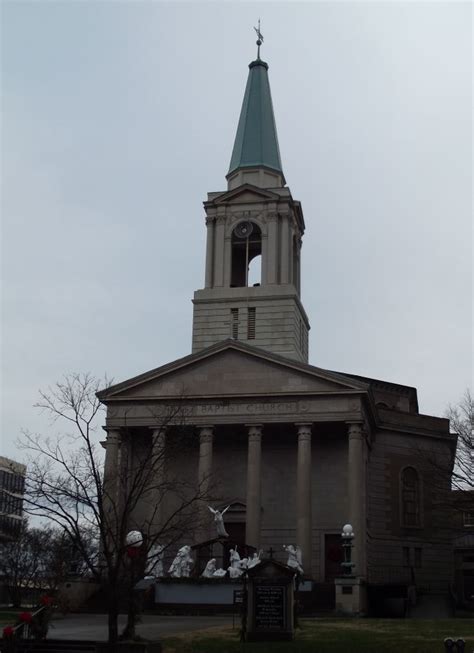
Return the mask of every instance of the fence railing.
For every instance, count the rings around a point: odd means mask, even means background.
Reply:
[[[36,619],[46,610],[46,606],[42,606],[31,614],[31,622],[22,622],[13,628],[15,638],[28,639],[32,639],[34,636],[32,625],[32,622]]]

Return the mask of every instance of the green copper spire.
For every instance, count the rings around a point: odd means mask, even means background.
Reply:
[[[228,175],[242,168],[266,167],[283,175],[268,75],[268,64],[261,60],[259,57],[249,64],[249,73],[230,164]],[[261,43],[257,42],[259,49]]]

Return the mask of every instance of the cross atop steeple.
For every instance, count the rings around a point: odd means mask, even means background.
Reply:
[[[254,27],[255,32],[256,30],[257,35],[257,39],[256,43],[258,47],[257,54],[257,59],[260,60],[260,47],[262,44],[264,40],[263,36],[260,30],[260,18],[258,21],[258,28]]]

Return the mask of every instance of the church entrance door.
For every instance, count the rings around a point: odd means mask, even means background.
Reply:
[[[325,582],[329,583],[333,583],[335,578],[342,576],[342,571],[341,564],[343,560],[343,553],[341,540],[341,536],[338,534],[325,534]]]

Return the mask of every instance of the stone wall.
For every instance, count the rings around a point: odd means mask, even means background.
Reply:
[[[369,538],[368,557],[370,582],[381,583],[404,582],[411,577],[411,566],[417,585],[430,591],[446,591],[452,578],[453,558],[448,514],[442,500],[443,491],[448,489],[433,472],[433,466],[430,461],[431,456],[449,456],[448,444],[434,438],[429,439],[419,436],[380,430],[377,434],[370,456],[368,480],[368,528]],[[421,495],[421,514],[420,527],[407,528],[403,525],[400,510],[401,503],[400,480],[402,469],[408,466],[414,467],[419,472]],[[417,555],[415,549],[422,550]]]

